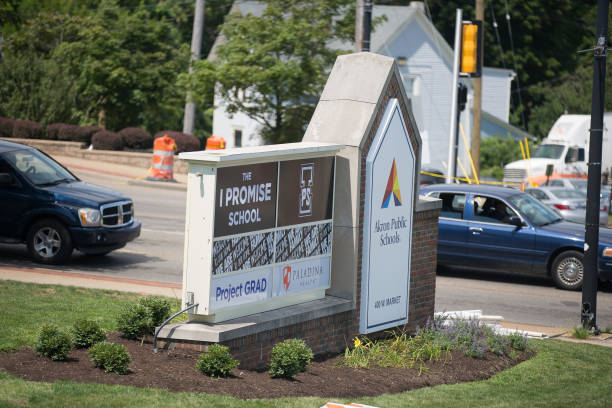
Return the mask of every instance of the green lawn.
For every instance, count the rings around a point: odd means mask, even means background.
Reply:
[[[377,397],[333,400],[337,402],[358,402],[381,407],[526,407],[597,407],[612,406],[612,348],[550,340],[529,342],[539,352],[536,357],[485,381],[427,388],[404,393]],[[185,393],[169,393],[161,390],[67,382],[47,383],[26,382],[0,371],[0,406],[65,407],[71,406],[104,407],[251,407],[320,407],[330,399],[312,398],[300,398],[247,401],[207,394]],[[0,301],[1,313],[0,349],[7,350],[34,343],[37,331],[41,323],[53,323],[68,328],[79,316],[95,319],[106,329],[114,329],[113,317],[123,304],[134,299],[135,295],[117,292],[0,281]]]

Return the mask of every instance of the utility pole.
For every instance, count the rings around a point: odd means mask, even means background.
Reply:
[[[372,4],[372,0],[365,0],[364,6],[363,19],[363,29],[362,44],[361,51],[366,52],[370,52],[370,39],[371,31],[372,9],[373,5]]]
[[[456,27],[455,36],[454,55],[452,79],[451,90],[452,88],[451,105],[451,111],[449,129],[450,127],[449,138],[449,144],[446,183],[452,183],[455,176],[455,164],[456,158],[455,154],[456,148],[454,146],[458,144],[456,130],[457,132],[457,116],[458,84],[458,80],[460,60],[460,55],[462,32],[462,9],[456,9]]]
[[[593,329],[597,335],[599,331],[596,322],[596,316],[598,276],[599,218],[603,125],[603,114],[605,94],[606,64],[608,24],[609,0],[598,0],[596,31],[596,44],[594,48],[593,79],[588,171],[587,190],[587,200],[585,234],[584,273],[582,291],[581,322],[584,329]]]
[[[202,37],[204,26],[205,4],[205,0],[196,0],[194,20],[192,34],[191,51],[191,55],[189,69],[189,74],[193,73],[193,63],[200,59]],[[192,100],[190,92],[188,90],[186,97],[186,103],[184,117],[183,133],[189,134],[193,134],[195,118],[195,104]]]
[[[472,126],[471,151],[472,158],[474,163],[474,167],[477,174],[473,176],[479,176],[480,170],[480,146],[481,124],[482,96],[482,76],[474,77],[473,102],[473,122]],[[476,20],[482,21],[483,30],[479,30],[478,36],[481,36],[480,66],[483,66],[484,52],[484,0],[476,0],[476,5],[475,16]]]
[[[364,4],[363,0],[356,0],[355,13],[355,37],[354,52],[360,52],[362,45],[363,27],[363,21],[364,15],[363,17]]]

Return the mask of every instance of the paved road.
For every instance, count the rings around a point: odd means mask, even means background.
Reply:
[[[436,286],[436,311],[480,309],[486,314],[503,316],[505,320],[540,325],[571,328],[580,324],[581,292],[573,292],[556,289],[549,279],[535,277],[488,273],[473,273],[462,271],[443,271],[438,276]],[[597,323],[601,328],[612,327],[612,284],[608,282],[600,285],[597,300]]]
[[[185,210],[185,191],[155,188],[128,184],[126,178],[98,174],[80,170],[74,170],[75,174],[85,181],[109,187],[130,196],[134,201],[136,216],[142,223],[141,236],[123,248],[101,257],[86,256],[77,251],[74,252],[70,263],[57,267],[52,266],[46,268],[72,272],[82,272],[117,277],[125,277],[163,282],[182,283],[182,266]],[[0,245],[0,265],[6,265],[24,267],[41,267],[29,259],[25,246]]]
[[[142,236],[124,248],[103,257],[89,257],[75,252],[70,263],[53,269],[70,272],[95,274],[105,276],[151,280],[162,282],[182,283],[183,240],[185,207],[185,191],[163,189],[127,184],[127,178],[97,174],[75,169],[78,176],[87,181],[113,188],[130,196],[135,201],[136,215],[143,223]],[[446,272],[438,276],[436,291],[436,311],[479,309],[490,315],[501,315],[508,321],[563,327],[573,327],[579,324],[580,316],[581,293],[557,290],[548,279],[492,274],[481,274],[461,272]],[[35,268],[40,266],[30,261],[23,246],[0,245],[0,265]],[[598,323],[600,327],[612,327],[612,284],[608,283],[601,287],[598,296]]]

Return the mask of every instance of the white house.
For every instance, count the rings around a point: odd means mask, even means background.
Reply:
[[[414,114],[423,143],[421,162],[422,168],[445,170],[448,153],[452,90],[453,49],[444,39],[426,15],[422,2],[411,2],[409,6],[391,6],[373,5],[373,18],[385,16],[386,20],[379,24],[371,34],[371,51],[376,53],[396,58],[407,94],[411,100]],[[483,72],[483,84],[481,137],[485,138],[495,134],[510,135],[516,138],[525,138],[526,133],[508,124],[510,101],[511,82],[515,75],[512,70],[484,67]],[[260,145],[259,124],[242,113],[228,115],[224,108],[224,102],[217,95],[213,117],[213,135],[225,137],[228,147]],[[459,79],[468,87],[467,109],[461,114],[461,123],[469,145],[471,137],[471,114],[473,83],[470,78]],[[246,14],[260,15],[265,7],[265,3],[238,0],[231,9]],[[459,157],[464,166],[469,166],[466,149],[460,135]],[[328,46],[335,49],[352,50],[353,44],[334,42]],[[216,48],[223,40],[218,38],[208,58],[214,61]]]

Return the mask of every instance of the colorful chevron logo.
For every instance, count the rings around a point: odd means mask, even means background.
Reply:
[[[396,164],[394,159],[390,173],[385,191],[381,208],[387,208],[390,202],[392,196],[394,197],[394,206],[401,206],[401,197],[397,173]]]

